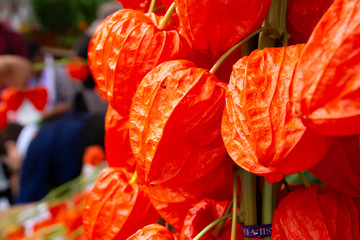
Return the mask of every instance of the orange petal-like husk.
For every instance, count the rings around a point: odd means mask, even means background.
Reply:
[[[125,168],[131,172],[135,170],[136,162],[130,146],[129,135],[129,118],[121,116],[109,105],[105,119],[105,150],[106,158],[107,162],[110,167],[118,167]]]
[[[263,21],[271,4],[271,0],[229,0],[225,1],[211,0],[200,1],[196,0],[175,0],[176,8],[180,23],[180,30],[189,40],[195,49],[204,52],[208,52],[215,56],[230,49],[233,45],[259,27]]]
[[[279,206],[275,211],[273,219],[272,232],[272,239],[277,240],[296,240],[300,239],[315,240],[336,240],[349,239],[356,240],[360,239],[359,234],[359,222],[358,218],[359,212],[357,211],[355,201],[349,197],[332,190],[327,189],[322,186],[313,186],[309,188],[292,192],[280,202]]]
[[[138,11],[127,9],[123,9],[109,16],[102,24],[90,41],[88,53],[89,65],[92,74],[97,84],[99,92],[119,114],[128,118],[133,97],[140,82],[145,75],[156,66],[165,61],[175,59],[182,59],[191,54],[187,41],[169,24],[165,30],[159,30],[159,24],[162,19],[154,14],[149,14],[145,15]]]
[[[175,239],[172,233],[164,226],[157,224],[151,224],[139,230],[134,234],[128,238],[126,239],[129,240],[175,240]]]
[[[270,48],[254,51],[250,56],[240,59],[234,66],[226,96],[226,104],[222,124],[222,134],[228,153],[237,164],[248,171],[266,177],[269,182],[280,181],[284,174],[290,174],[305,170],[314,165],[324,156],[330,143],[327,138],[307,130],[300,119],[292,116],[289,98],[289,88],[293,72],[304,45],[296,45],[282,48]]]
[[[328,152],[321,161],[309,170],[313,174],[330,188],[349,196],[359,198],[360,196],[360,182],[359,178],[360,174],[360,153],[359,138],[358,134],[353,136],[346,136],[334,138],[333,142]]]
[[[145,193],[141,190],[137,184],[129,185],[130,175],[125,169],[117,168],[104,168],[101,172],[92,190],[89,194],[86,200],[83,212],[83,222],[85,234],[88,239],[118,239],[120,240],[125,239],[142,227],[155,222],[158,216],[149,199]]]
[[[289,0],[288,3],[286,28],[287,32],[290,36],[289,43],[291,44],[306,43],[310,36],[312,32],[321,18],[330,6],[335,0],[319,0],[315,1],[311,0]]]
[[[291,99],[294,103],[293,110],[295,114],[301,116],[305,125],[322,134],[329,135],[358,135],[360,131],[360,22],[360,0],[337,0],[331,6],[319,22],[307,43],[294,73],[291,94]]]
[[[146,183],[161,183],[178,176],[183,184],[192,182],[200,178],[220,164],[226,155],[226,150],[221,137],[221,119],[225,101],[225,89],[216,77],[204,69],[198,68],[191,62],[184,60],[167,61],[156,67],[143,79],[135,95],[131,111],[129,129],[131,146],[136,159],[138,172],[143,172],[145,176],[140,176]]]

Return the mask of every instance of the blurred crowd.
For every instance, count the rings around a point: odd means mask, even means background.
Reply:
[[[97,18],[88,28],[73,49],[73,55],[70,59],[60,59],[43,50],[42,46],[27,40],[4,22],[0,22],[0,160],[0,209],[4,209],[14,203],[25,203],[40,200],[52,189],[78,176],[82,168],[82,157],[87,146],[96,145],[104,146],[104,119],[107,108],[106,103],[97,95],[94,81],[90,74],[86,74],[88,70],[86,64],[79,69],[74,62],[86,63],[88,43],[98,24],[108,15],[121,8],[121,4],[114,2],[107,2],[98,9]],[[80,79],[76,79],[79,74],[81,70]],[[75,64],[75,70],[71,65]]]

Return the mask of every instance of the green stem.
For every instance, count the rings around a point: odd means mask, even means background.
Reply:
[[[288,45],[288,41],[289,35],[287,34],[286,25],[287,20],[287,16],[288,0],[281,0],[280,13],[280,28],[282,32],[281,31],[282,37],[282,46],[286,46]]]
[[[228,214],[223,216],[217,219],[211,223],[200,232],[193,240],[199,240],[210,230],[216,225],[220,222],[232,216],[232,214],[230,213]]]
[[[155,12],[161,9],[165,8],[164,5],[159,5],[161,6],[156,7],[153,12]]]
[[[211,74],[215,74],[216,72],[224,61],[239,47],[256,35],[262,32],[272,30],[272,28],[270,27],[264,27],[255,31],[247,36],[241,40],[227,51],[227,52],[220,57],[220,58],[214,65],[211,69],[210,72]]]
[[[285,177],[282,179],[282,183],[284,184],[285,188],[288,192],[291,192],[292,191],[290,186],[287,181]]]
[[[258,44],[259,49],[263,49],[267,47],[286,46],[287,42],[288,36],[286,32],[286,24],[287,10],[288,0],[273,0],[268,13],[262,25],[264,27],[272,27],[275,31],[272,33],[261,33],[259,37],[259,46]],[[283,40],[280,44],[279,40]]]
[[[256,197],[256,175],[253,174],[242,169],[239,169],[239,171],[241,179],[241,191],[244,207],[244,225],[256,225],[257,223],[257,218]],[[249,238],[244,238],[247,239]]]
[[[159,29],[161,30],[165,29],[165,28],[167,24],[170,19],[171,15],[175,9],[175,3],[173,2],[171,6],[170,6],[160,24],[160,25]]]
[[[237,167],[234,166],[233,171],[233,204],[232,221],[231,236],[231,240],[236,240],[236,233],[237,215]]]
[[[153,13],[154,11],[156,0],[152,0],[149,7],[148,13]]]
[[[278,183],[270,184],[267,182],[265,178],[263,178],[262,185],[262,224],[272,224],[273,215],[276,207],[276,196],[278,187]],[[269,237],[265,239],[272,239]]]
[[[132,185],[136,183],[138,178],[138,176],[136,170],[133,175],[129,181],[129,184]]]
[[[266,17],[262,25],[262,27],[271,27],[275,30],[274,32],[269,34],[264,32],[259,35],[259,40],[258,47],[259,49],[263,49],[267,47],[272,47],[276,46],[276,41],[279,37],[279,27],[278,22],[279,24],[279,20],[277,17],[279,16],[278,12],[279,6],[279,0],[272,0],[272,2],[270,8]]]
[[[299,176],[306,188],[311,187],[311,184],[310,183],[305,176],[303,172],[299,172],[298,174]]]
[[[226,221],[224,220],[220,222],[214,230],[212,234],[215,237],[219,236],[220,233]],[[231,201],[227,209],[224,214],[225,215],[229,214],[231,210],[233,205],[233,201]]]

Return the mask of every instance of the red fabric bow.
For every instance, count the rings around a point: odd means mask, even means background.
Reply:
[[[16,111],[21,105],[24,100],[24,99],[28,99],[34,106],[37,110],[41,111],[45,108],[47,101],[47,91],[45,88],[41,87],[36,87],[38,88],[31,88],[24,91],[21,91],[15,88],[7,88],[1,92],[1,99],[7,106],[7,110],[12,110]]]

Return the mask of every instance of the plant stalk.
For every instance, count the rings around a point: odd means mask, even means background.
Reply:
[[[220,233],[226,221],[227,220],[224,220],[222,221],[217,225],[212,234],[215,237],[219,236]],[[225,215],[229,214],[231,210],[233,205],[233,201],[231,201],[227,209],[224,214]]]
[[[311,187],[311,184],[310,183],[305,176],[303,172],[299,172],[298,174],[300,178],[305,186],[307,188]]]
[[[256,197],[256,175],[253,174],[242,169],[239,169],[239,171],[241,179],[241,191],[244,207],[244,225],[256,225],[257,223],[257,218]],[[248,239],[250,238],[246,238],[244,239]]]
[[[234,166],[233,171],[233,204],[232,221],[231,236],[231,240],[236,240],[236,233],[237,215],[237,168],[238,167]]]
[[[228,214],[223,216],[217,219],[211,223],[200,232],[193,240],[199,240],[210,230],[216,225],[222,221],[232,216],[232,213],[230,213]]]
[[[273,29],[270,27],[263,27],[253,32],[241,40],[227,51],[226,53],[222,55],[219,59],[214,65],[211,69],[210,72],[211,74],[215,74],[216,72],[224,61],[239,47],[241,46],[253,37],[258,34],[262,32],[269,31]]]
[[[129,184],[132,185],[136,183],[138,178],[138,176],[136,170],[133,175],[129,181]]]
[[[149,7],[148,13],[153,13],[154,11],[156,0],[152,0]]]
[[[171,6],[170,6],[160,24],[160,25],[159,29],[162,30],[164,30],[167,24],[170,19],[171,15],[175,9],[175,3],[173,2]]]
[[[278,183],[270,184],[268,183],[264,177],[263,176],[262,187],[262,224],[272,224],[273,215],[276,207],[276,200],[278,185]],[[267,239],[271,239],[269,236],[268,238],[264,238]]]

